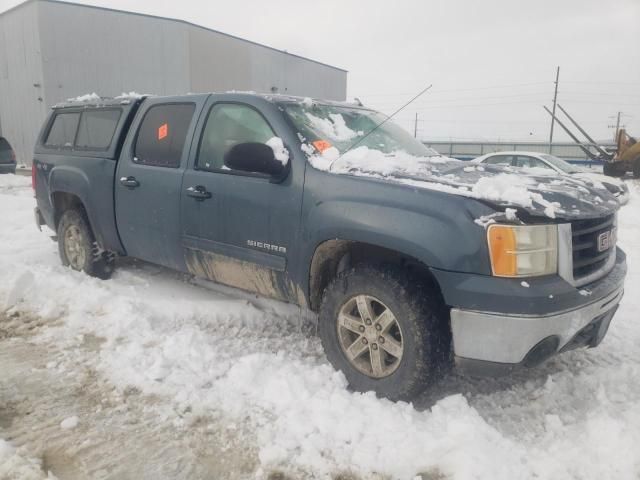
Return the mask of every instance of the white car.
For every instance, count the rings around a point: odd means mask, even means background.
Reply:
[[[600,182],[616,197],[621,205],[627,204],[629,197],[629,191],[627,186],[624,181],[593,172],[569,163],[562,159],[549,154],[524,151],[504,151],[491,153],[476,158],[470,162],[534,169],[545,169],[560,175],[568,175],[594,182]]]

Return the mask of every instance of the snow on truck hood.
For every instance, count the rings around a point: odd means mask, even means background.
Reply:
[[[417,157],[401,151],[389,154],[363,146],[355,148],[341,156],[334,146],[321,153],[313,152],[313,146],[305,149],[313,168],[333,173],[369,177],[413,187],[439,191],[481,200],[501,209],[512,207],[523,209],[533,215],[569,219],[605,216],[617,210],[620,204],[600,182],[586,178],[564,177],[540,174],[544,172],[527,173],[505,166],[472,164],[443,156]]]

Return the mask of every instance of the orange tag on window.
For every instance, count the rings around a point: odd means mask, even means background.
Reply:
[[[168,136],[168,125],[167,123],[163,123],[158,129],[158,140],[162,140]]]
[[[321,153],[327,149],[332,147],[331,143],[325,140],[317,140],[313,142],[312,141],[313,146]]]

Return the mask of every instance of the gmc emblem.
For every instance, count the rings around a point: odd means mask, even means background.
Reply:
[[[601,252],[605,251],[614,246],[615,242],[615,230],[611,230],[602,233],[598,235],[597,243],[598,251]]]

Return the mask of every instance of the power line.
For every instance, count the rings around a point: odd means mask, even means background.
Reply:
[[[426,119],[420,118],[417,123],[445,123],[456,124],[461,123],[484,124],[515,124],[513,123],[524,124],[547,125],[547,121],[529,120],[465,120],[431,119]],[[396,120],[408,122],[415,122],[415,117],[398,117]],[[605,122],[592,120],[590,121],[581,121],[581,123],[590,124],[602,124]]]
[[[528,94],[508,95],[477,97],[449,98],[450,99],[425,99],[418,103],[425,107],[424,102],[436,102],[428,106],[437,105],[450,104],[454,105],[469,100],[496,100],[512,98],[518,98],[535,100],[542,101],[548,94],[544,92],[533,92]],[[559,90],[558,95],[562,94],[568,100],[574,103],[612,104],[622,104],[622,102],[629,105],[636,105],[639,103],[629,103],[628,100],[618,99],[614,99],[607,101],[594,101],[588,96],[583,96],[589,94],[581,93],[564,92]],[[392,106],[396,105],[396,102],[382,101],[377,101],[373,100],[366,103],[379,107]],[[633,98],[633,100],[640,97],[640,95],[630,95],[626,97]],[[626,95],[611,94],[611,97],[624,96]]]
[[[520,105],[528,104],[537,105],[540,100],[525,100],[521,101],[501,102],[461,104],[452,104],[454,103],[444,104],[422,105],[422,108],[418,109],[417,112],[428,112],[433,109],[442,108],[449,108],[453,109],[456,108],[479,107],[497,106]],[[566,101],[567,104],[590,104],[613,106],[640,106],[640,103],[616,102],[596,102],[568,99]],[[384,110],[389,107],[386,107],[374,104],[369,105],[374,106],[380,110]]]
[[[551,123],[550,127],[549,146],[550,152],[552,146],[553,140],[553,136],[555,120],[556,107],[557,103],[558,90],[559,78],[560,68],[558,65],[557,69],[555,82],[555,88],[553,101],[553,105]]]
[[[640,86],[640,82],[618,82],[598,81],[566,81],[563,83],[576,84],[604,84],[621,85],[625,85],[638,87]]]
[[[551,82],[533,82],[527,83],[506,85],[502,85],[479,87],[470,88],[454,89],[450,89],[434,90],[431,94],[443,92],[475,91],[479,90],[483,90],[501,88],[509,88],[522,86],[543,85],[547,85]],[[365,96],[395,96],[393,95],[402,96],[406,96],[414,94],[412,93],[359,93],[360,95]]]
[[[509,95],[483,96],[462,97],[446,99],[435,99],[435,101],[440,103],[454,101],[474,100],[475,99],[481,100],[490,99],[515,98],[547,95],[549,92],[532,92],[528,93]],[[388,101],[376,101],[375,104],[390,104],[394,102]],[[421,101],[434,101],[430,98],[428,99],[424,99]],[[363,96],[359,98],[366,98]]]

